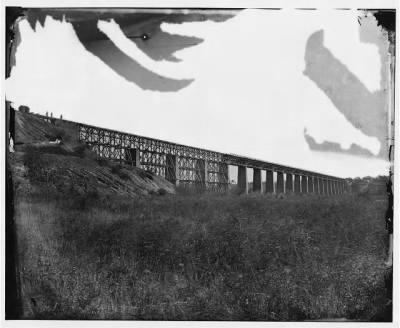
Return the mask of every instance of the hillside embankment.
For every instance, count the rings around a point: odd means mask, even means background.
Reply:
[[[31,182],[46,183],[48,187],[60,191],[70,190],[81,194],[89,192],[114,193],[122,195],[135,196],[148,194],[167,193],[174,193],[175,189],[171,183],[160,177],[129,165],[108,161],[97,156],[85,145],[80,143],[78,125],[66,121],[53,119],[54,124],[47,122],[32,114],[15,112],[15,153],[10,155],[10,164],[13,171],[16,188],[29,188],[25,191],[35,187]],[[54,142],[58,139],[62,140],[60,144]]]

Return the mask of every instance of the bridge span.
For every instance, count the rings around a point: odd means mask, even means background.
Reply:
[[[227,154],[165,141],[70,121],[66,121],[77,125],[79,129],[79,140],[87,145],[99,156],[108,159],[127,163],[165,178],[176,185],[188,185],[203,189],[219,191],[224,191],[228,189],[229,181],[229,166],[238,166],[238,190],[242,193],[249,193],[248,168],[253,169],[253,192],[278,193],[310,193],[324,195],[337,195],[346,192],[346,184],[344,179],[328,175],[233,154]],[[57,119],[35,114],[54,124]],[[263,189],[262,171],[265,171],[266,181]]]

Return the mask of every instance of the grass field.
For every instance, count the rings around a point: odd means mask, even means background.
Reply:
[[[44,187],[34,193],[16,195],[16,219],[24,314],[24,318],[51,319],[147,319],[194,320],[311,320],[325,318],[341,318],[366,320],[387,301],[384,283],[386,240],[384,214],[386,203],[371,196],[362,197],[349,194],[331,198],[312,196],[294,196],[282,199],[259,195],[242,196],[217,194],[144,196],[134,198],[100,195],[95,192],[82,196],[73,194],[49,192]]]

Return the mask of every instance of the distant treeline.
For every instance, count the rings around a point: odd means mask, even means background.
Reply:
[[[385,196],[387,191],[388,176],[380,176],[374,177],[366,176],[368,177],[350,179],[346,179],[353,193],[372,194],[376,195],[380,194]]]

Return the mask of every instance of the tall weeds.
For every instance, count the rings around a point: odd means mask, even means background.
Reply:
[[[383,268],[385,230],[383,215],[384,203],[354,197],[269,199],[265,197],[241,197],[234,195],[170,195],[132,199],[94,194],[84,196],[48,194],[46,201],[39,195],[32,195],[18,200],[17,211],[24,271],[22,272],[27,318],[150,319],[193,320],[299,320],[332,317],[362,318],[364,313],[372,311],[383,298]]]

